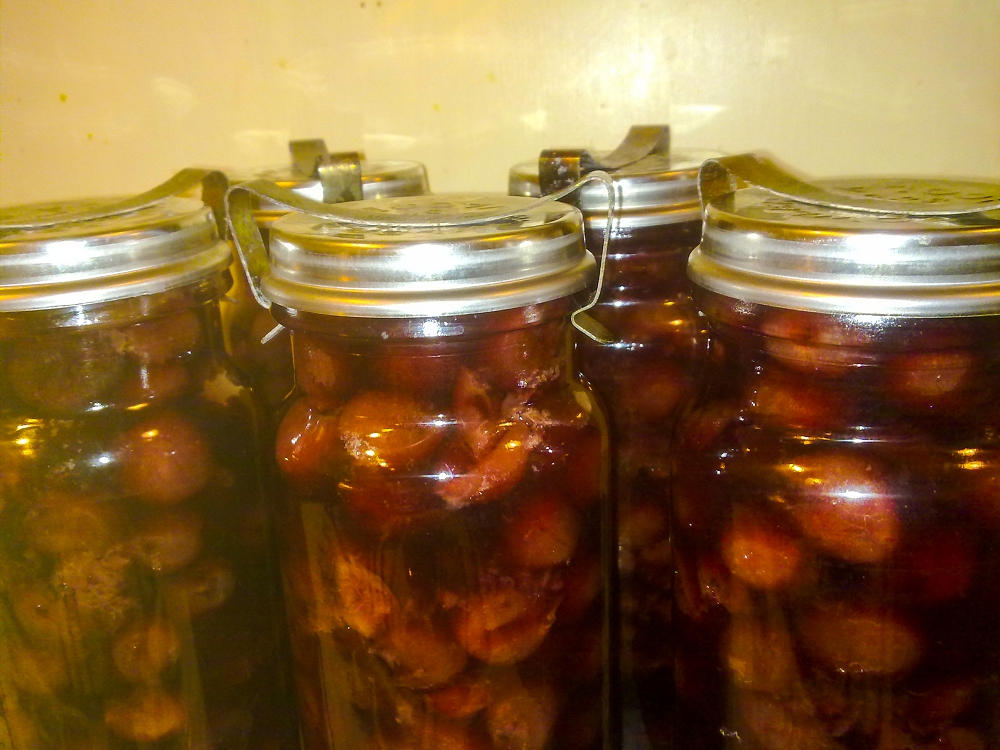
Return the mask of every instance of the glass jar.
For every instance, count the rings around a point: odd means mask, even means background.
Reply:
[[[672,675],[670,638],[672,561],[670,552],[668,459],[674,419],[679,405],[692,391],[706,343],[704,323],[691,298],[691,287],[685,271],[688,256],[701,239],[701,221],[697,179],[699,165],[715,153],[706,151],[670,150],[663,137],[650,154],[644,149],[630,155],[636,160],[608,169],[603,163],[609,152],[595,152],[591,167],[604,167],[613,178],[619,203],[612,225],[603,286],[598,304],[588,313],[610,331],[612,340],[606,344],[580,334],[575,338],[579,366],[606,405],[611,429],[613,501],[617,509],[623,674],[627,694],[625,740],[628,747],[668,747],[671,730],[670,712],[663,709],[672,701]],[[584,212],[588,244],[599,247],[607,227],[607,197],[604,185],[594,184],[583,187],[573,200]],[[519,164],[510,171],[509,192],[518,195],[537,195],[557,186],[539,186],[539,175],[553,172],[549,164],[574,152],[544,152],[540,161]],[[615,154],[634,142],[635,128]]]
[[[219,301],[229,286],[230,245],[221,240],[213,212],[197,199],[164,197],[120,213],[105,200],[20,207],[0,211],[0,659],[0,747],[27,750],[162,748],[280,748],[295,740],[294,709],[286,698],[278,582],[254,441],[256,410],[247,390],[234,379],[222,346]]]
[[[1000,212],[976,212],[1000,205],[1000,185],[917,179],[856,179],[805,185],[802,197],[751,185],[717,192],[706,177],[706,237],[690,259],[698,303],[709,319],[711,344],[704,384],[678,424],[674,488],[676,680],[679,748],[882,750],[994,747],[1000,716],[1000,648],[995,635],[1000,616],[1000,409]],[[739,178],[748,159],[742,156],[733,169]]]
[[[301,721],[306,750],[384,748],[598,748],[607,732],[606,550],[602,548],[606,430],[591,390],[571,365],[569,316],[594,275],[595,261],[583,246],[579,212],[559,202],[533,208],[531,200],[501,196],[457,195],[344,203],[326,207],[322,216],[292,213],[271,225],[270,266],[260,285],[278,321],[292,332],[296,384],[279,421],[274,452],[283,524],[285,589],[293,641]]]
[[[368,161],[358,152],[328,153],[322,140],[290,141],[291,163],[287,166],[262,170],[247,178],[233,178],[235,183],[257,178],[269,180],[308,199],[330,203],[351,200],[421,195],[429,192],[426,170],[421,163],[409,161]],[[229,351],[257,394],[270,407],[277,406],[291,390],[293,383],[291,344],[287,331],[281,330],[264,340],[277,324],[266,308],[260,306],[254,298],[244,270],[237,259],[231,268],[234,284],[223,306],[223,323]],[[266,241],[270,225],[288,210],[264,198],[256,206],[257,222]]]

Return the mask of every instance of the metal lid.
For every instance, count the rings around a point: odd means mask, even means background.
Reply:
[[[299,311],[355,317],[411,318],[469,314],[511,309],[567,297],[586,288],[596,274],[596,259],[584,248],[579,210],[553,200],[540,207],[531,199],[490,194],[462,194],[391,198],[314,206],[314,211],[289,213],[272,224],[267,256],[260,252],[240,215],[240,192],[270,189],[260,182],[234,188],[228,196],[230,218],[242,257],[266,301]]]
[[[200,200],[159,195],[150,203],[101,199],[0,208],[0,312],[40,310],[111,301],[160,292],[199,281],[228,269],[232,259],[231,247],[221,240],[214,211]]]
[[[689,274],[696,285],[744,301],[804,311],[921,317],[1000,313],[1000,183],[914,178],[855,178],[804,183],[775,171],[773,165],[757,157],[740,156],[706,165],[702,180],[705,222],[702,244],[690,255]],[[765,179],[751,180],[740,168],[748,164]]]
[[[330,153],[322,139],[289,141],[290,161],[288,165],[261,170],[246,178],[234,177],[233,183],[241,183],[256,179],[264,179],[310,200],[331,203],[390,197],[401,197],[428,194],[429,188],[426,171],[423,165],[417,162],[400,160],[368,162],[360,151]],[[257,222],[266,227],[287,211],[287,207],[260,196],[256,206]]]
[[[718,152],[703,150],[671,150],[669,144],[669,129],[665,126],[638,126],[632,128],[624,141],[613,151],[598,151],[591,155],[585,151],[545,151],[540,160],[526,161],[513,166],[509,171],[508,192],[512,195],[538,197],[544,192],[540,184],[540,174],[544,160],[579,153],[595,167],[612,174],[619,200],[616,224],[618,229],[630,229],[695,220],[699,217],[698,171],[703,161],[720,156]],[[575,202],[582,210],[590,227],[602,231],[608,208],[607,192],[603,185],[594,183],[583,187],[578,193]],[[647,142],[640,147],[636,135],[647,137]]]
[[[401,160],[371,161],[360,159],[361,186],[363,199],[369,199],[421,195],[429,192],[428,178],[424,165],[418,162]],[[313,200],[322,201],[325,196],[322,181],[318,175],[300,173],[292,166],[265,168],[257,172],[249,179],[266,179],[276,184]]]

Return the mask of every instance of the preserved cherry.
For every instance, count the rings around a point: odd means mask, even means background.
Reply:
[[[140,689],[124,699],[111,702],[105,713],[105,723],[114,734],[127,740],[142,744],[156,742],[181,731],[185,726],[188,719],[185,708],[177,696],[154,689]]]
[[[304,398],[296,401],[288,410],[278,428],[276,459],[284,476],[294,480],[308,481],[317,477],[334,476],[342,469],[344,462],[342,458],[346,449],[338,439],[338,426],[337,419],[311,406],[309,400]]]
[[[295,340],[293,354],[296,369],[299,374],[300,388],[319,409],[336,404],[329,401],[331,395],[338,396],[347,390],[350,380],[350,364],[337,349],[328,346],[324,338],[304,334]]]
[[[795,578],[799,570],[802,554],[796,539],[765,523],[753,519],[735,508],[731,526],[720,540],[722,557],[733,576],[758,589],[779,589],[789,585]]]
[[[455,679],[448,685],[442,688],[427,692],[426,697],[427,705],[440,714],[457,719],[470,719],[489,705],[492,699],[492,687],[489,680],[473,675],[463,678]]]
[[[212,470],[209,448],[201,432],[185,418],[169,412],[161,412],[157,419],[143,421],[127,433],[124,441],[122,465],[122,481],[127,491],[152,504],[169,505],[184,501],[199,492],[208,481]]]
[[[611,342],[599,343],[584,335],[576,335],[576,351],[581,369],[607,408],[611,435],[613,503],[617,513],[620,594],[621,674],[630,703],[625,709],[630,717],[632,740],[640,746],[670,747],[671,657],[669,590],[672,568],[669,523],[645,525],[636,521],[652,505],[669,514],[668,464],[673,426],[680,406],[693,389],[705,344],[705,326],[693,302],[685,269],[688,255],[702,236],[696,177],[706,152],[668,150],[665,125],[633,129],[615,157],[633,153],[633,162],[604,168],[614,180],[618,199],[608,244],[604,280],[597,304],[587,312],[610,333]],[[536,194],[555,187],[543,183],[548,174],[568,175],[580,165],[544,153],[539,161],[517,165],[510,170],[510,192],[517,194]],[[584,211],[589,248],[601,248],[608,222],[605,185],[590,184],[571,200]],[[650,154],[650,132],[656,129],[658,142]],[[641,130],[647,134],[637,141],[632,137]]]
[[[501,689],[496,701],[487,708],[487,727],[496,748],[522,748],[526,750],[543,750],[549,743],[551,732],[558,715],[557,699],[552,690],[543,684],[529,685]]]
[[[179,636],[174,627],[166,620],[150,619],[125,628],[115,635],[112,645],[112,660],[119,674],[130,682],[144,683],[156,680],[159,674],[179,658],[181,645]]]
[[[337,661],[312,663],[311,653],[337,653],[356,662],[360,680],[378,684],[376,707],[387,701],[424,728],[405,729],[374,707],[332,705],[327,713],[302,712],[308,748],[340,747],[331,728],[343,722],[358,723],[380,747],[417,747],[431,735],[444,746],[549,748],[561,705],[581,687],[568,677],[564,662],[579,656],[564,652],[557,669],[544,652],[563,622],[599,637],[601,589],[599,534],[601,483],[601,426],[589,390],[565,368],[565,350],[518,359],[518,372],[530,361],[537,376],[492,376],[486,354],[499,345],[490,334],[428,343],[428,355],[454,362],[449,387],[433,389],[419,382],[406,391],[397,377],[395,391],[367,389],[381,377],[386,360],[407,360],[406,371],[421,370],[421,344],[412,340],[371,342],[338,336],[331,321],[328,336],[312,329],[302,340],[293,328],[294,347],[309,362],[308,346],[315,344],[326,360],[351,363],[351,386],[331,378],[329,390],[316,391],[320,379],[310,372],[279,427],[275,449],[287,527],[299,529],[286,546],[289,611],[299,658],[300,693],[308,695],[337,679]],[[583,682],[600,691],[601,668]],[[571,469],[581,453],[599,464]],[[504,342],[531,340],[530,326]],[[544,347],[551,349],[552,332],[545,332]],[[524,682],[529,675],[542,675],[538,684]],[[581,472],[570,484],[557,478]],[[557,338],[567,342],[564,322]],[[491,670],[505,670],[502,681]]]
[[[434,415],[409,396],[392,393],[362,392],[350,399],[341,409],[338,424],[340,442],[356,464],[372,468],[377,467],[390,470],[403,468],[408,464],[419,461],[431,455],[444,436],[444,421],[441,415]]]
[[[307,212],[284,216],[271,226],[271,273],[295,266],[286,294],[273,300],[272,313],[291,333],[297,383],[279,412],[273,450],[274,485],[283,543],[283,573],[303,741],[306,750],[453,748],[457,750],[593,750],[611,738],[612,644],[607,620],[610,603],[605,421],[591,388],[572,366],[571,316],[596,273],[596,259],[585,250],[578,210],[557,202],[540,208],[527,199],[474,194],[310,205]],[[247,221],[233,221],[241,253],[260,253]],[[574,724],[573,714],[583,705],[596,708],[585,738]],[[246,202],[229,203],[245,216]]]
[[[678,434],[675,493],[677,519],[676,552],[686,560],[718,558],[747,591],[736,610],[717,585],[689,584],[678,578],[678,643],[693,673],[718,676],[696,693],[681,689],[678,742],[691,747],[727,747],[718,727],[760,748],[928,748],[978,740],[989,733],[992,699],[986,683],[1000,672],[1000,653],[991,643],[992,624],[1000,614],[995,598],[998,565],[996,527],[979,522],[983,490],[998,454],[994,420],[982,414],[914,408],[912,395],[900,396],[899,354],[922,329],[940,343],[941,326],[923,320],[897,324],[895,336],[880,332],[876,343],[842,352],[838,364],[822,352],[823,367],[789,369],[785,347],[746,332],[769,311],[739,312],[742,330],[721,322],[735,319],[732,303],[706,294],[716,349],[703,391],[682,420]],[[1000,356],[984,347],[964,362],[978,362],[971,376],[981,389],[993,388],[1000,374]],[[954,341],[990,340],[998,326],[991,318],[952,323]],[[762,380],[808,395],[801,408],[789,408],[790,400],[762,410]],[[801,326],[812,338],[795,342],[800,360],[821,344],[821,316],[802,312]],[[838,327],[864,325],[864,320],[828,320],[826,338],[836,338]],[[733,407],[735,416],[707,434],[703,425]],[[945,382],[956,360],[927,355],[922,363],[940,361]],[[913,703],[904,720],[877,707]],[[826,416],[813,402],[841,405]]]
[[[515,509],[505,535],[506,553],[511,560],[524,567],[544,569],[567,563],[572,560],[579,535],[579,524],[574,510],[557,496],[549,497],[543,495],[529,498]]]
[[[164,294],[173,306],[147,324],[109,303],[102,314],[111,321],[79,331],[31,332],[27,342],[9,319],[0,328],[0,439],[4,448],[0,551],[0,694],[4,707],[0,744],[19,750],[234,748],[273,746],[294,738],[293,708],[283,702],[282,642],[274,618],[275,590],[270,535],[241,532],[264,516],[253,443],[254,405],[247,390],[236,385],[217,339],[218,311],[214,302],[182,292]],[[228,654],[207,645],[217,639],[240,644],[254,656],[237,693],[217,690],[210,681],[226,660],[247,658],[238,648]],[[46,361],[67,364],[28,382],[22,355],[44,348]],[[247,716],[240,732],[220,735],[213,722],[225,712]],[[153,367],[183,374],[181,388],[151,387]],[[53,376],[69,394],[55,398],[41,390]],[[107,370],[85,363],[99,349]]]

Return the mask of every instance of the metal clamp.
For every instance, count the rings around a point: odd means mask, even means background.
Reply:
[[[363,200],[361,163],[365,154],[355,151],[330,154],[323,139],[291,140],[288,145],[294,171],[305,176],[317,178],[321,183],[323,194],[322,204],[306,199],[291,191],[283,189],[266,180],[258,179],[243,184],[225,197],[226,215],[241,263],[246,273],[252,295],[263,308],[270,308],[270,302],[260,291],[260,281],[269,268],[268,253],[253,212],[260,205],[259,198],[265,198],[273,204],[293,210],[316,214],[324,204]],[[263,344],[281,330],[280,325],[264,336]]]
[[[323,202],[330,203],[361,200],[363,196],[361,163],[364,158],[364,154],[358,151],[330,153],[322,139],[290,140],[289,145],[294,170],[302,174],[319,179],[323,189]]]
[[[224,198],[228,185],[227,177],[221,171],[190,168],[179,171],[166,181],[146,192],[123,200],[74,212],[67,212],[41,220],[23,221],[7,221],[0,219],[0,231],[39,229],[64,224],[107,218],[125,214],[149,207],[167,198],[183,194],[200,183],[202,188],[202,201],[211,208],[221,236],[225,236],[226,222],[224,208]]]
[[[805,181],[764,155],[747,153],[707,160],[699,169],[699,189],[703,210],[714,200],[750,186],[761,188],[777,196],[801,203],[837,210],[917,217],[943,217],[968,215],[1000,209],[1000,194],[992,201],[971,201],[966,205],[952,205],[946,208],[929,204],[897,201],[866,196],[842,190],[830,189]]]
[[[652,154],[668,154],[670,146],[670,133],[668,125],[641,125],[631,127],[623,141],[611,152],[598,159],[585,149],[550,149],[542,151],[539,160],[539,187],[543,196],[576,184],[585,175],[595,171],[610,172],[635,163]]]
[[[275,205],[323,219],[328,219],[355,226],[370,227],[383,226],[384,222],[351,216],[340,211],[338,205],[313,201],[262,178],[232,186],[225,196],[226,214],[239,257],[246,272],[254,298],[263,308],[270,308],[271,303],[261,291],[260,283],[270,270],[270,258],[254,214],[254,206],[262,198]],[[517,216],[547,203],[561,199],[589,182],[600,181],[607,186],[609,206],[595,293],[589,302],[574,312],[571,319],[576,328],[591,338],[602,343],[612,343],[613,339],[603,326],[585,313],[598,302],[603,282],[610,235],[617,208],[617,196],[611,176],[600,170],[588,174],[575,184],[514,210],[462,220],[411,220],[399,225],[411,228],[472,226],[490,223]]]
[[[259,305],[269,310],[270,303],[260,290],[261,279],[268,273],[270,266],[269,254],[256,219],[255,210],[261,198],[283,208],[320,216],[328,204],[311,200],[264,179],[256,179],[232,186],[225,195],[225,213],[237,252],[248,279],[251,292]]]
[[[608,246],[614,224],[612,214],[616,212],[618,199],[613,177],[610,172],[638,162],[651,155],[667,155],[670,148],[670,128],[665,125],[633,125],[620,144],[612,151],[599,159],[585,149],[550,149],[542,151],[539,160],[539,188],[543,196],[565,196],[575,191],[590,178],[601,180],[607,186],[609,205],[608,218],[604,234],[597,290],[591,301],[572,315],[572,322],[579,331],[598,343],[609,344],[617,340],[609,330],[586,312],[596,306],[603,284]]]

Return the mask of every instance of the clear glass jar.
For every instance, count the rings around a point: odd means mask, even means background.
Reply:
[[[295,740],[294,711],[287,697],[277,572],[254,440],[257,412],[246,388],[236,380],[222,346],[219,301],[229,286],[230,247],[220,239],[212,213],[197,200],[169,198],[118,216],[65,223],[81,204],[4,209],[0,220],[63,222],[33,229],[0,228],[4,248],[0,286],[0,672],[0,746],[18,750],[104,748],[280,748]]]
[[[328,154],[322,141],[294,141],[289,144],[293,159],[291,165],[262,170],[247,178],[234,178],[233,182],[244,182],[250,179],[265,179],[311,200],[330,202],[346,200],[421,195],[429,192],[426,170],[421,163],[401,160],[367,161],[357,152]],[[237,258],[231,268],[234,284],[223,306],[223,322],[228,348],[238,366],[260,398],[269,406],[276,406],[287,396],[293,385],[292,353],[288,331],[283,330],[262,341],[277,325],[269,310],[259,305],[254,298],[244,270]],[[257,205],[256,218],[265,241],[271,224],[288,210],[265,200]],[[324,161],[342,170],[331,179],[319,170]],[[347,191],[333,189],[330,184],[333,178],[349,183]]]
[[[293,213],[271,225],[270,270],[260,282],[277,320],[291,330],[297,385],[283,409],[274,446],[284,532],[284,573],[306,750],[377,748],[599,748],[606,742],[609,692],[606,615],[607,550],[603,545],[607,437],[603,417],[588,386],[571,365],[569,317],[595,271],[594,259],[583,247],[579,212],[559,203],[530,210],[531,200],[493,196],[432,196],[338,204],[319,217]],[[472,226],[453,223],[500,214],[507,217]]]
[[[668,747],[671,732],[672,670],[670,637],[672,564],[669,521],[669,452],[674,420],[681,402],[692,393],[706,344],[705,325],[691,297],[691,286],[686,274],[687,258],[701,238],[701,217],[697,186],[698,167],[715,153],[689,150],[642,155],[638,160],[611,170],[619,200],[608,248],[604,282],[598,304],[587,312],[613,334],[611,343],[601,343],[581,334],[576,337],[577,358],[582,370],[606,405],[611,429],[613,501],[617,510],[623,676],[626,694],[625,746]],[[588,245],[600,248],[607,225],[607,195],[603,184],[584,187],[573,200],[585,214]],[[543,160],[516,165],[510,172],[509,192],[521,195],[540,195],[539,178],[545,167]],[[595,154],[598,164],[605,153]]]
[[[938,181],[866,179],[820,183],[820,195],[869,212],[813,205],[754,186],[715,195],[707,202],[705,239],[690,261],[697,301],[710,321],[711,348],[704,385],[678,424],[674,479],[677,748],[839,749],[986,748],[995,744],[1000,704],[1000,651],[995,636],[1000,610],[1000,519],[995,488],[1000,471],[1000,417],[995,398],[1000,382],[1000,227],[996,213],[914,217],[901,212],[1000,202],[1000,185]]]

